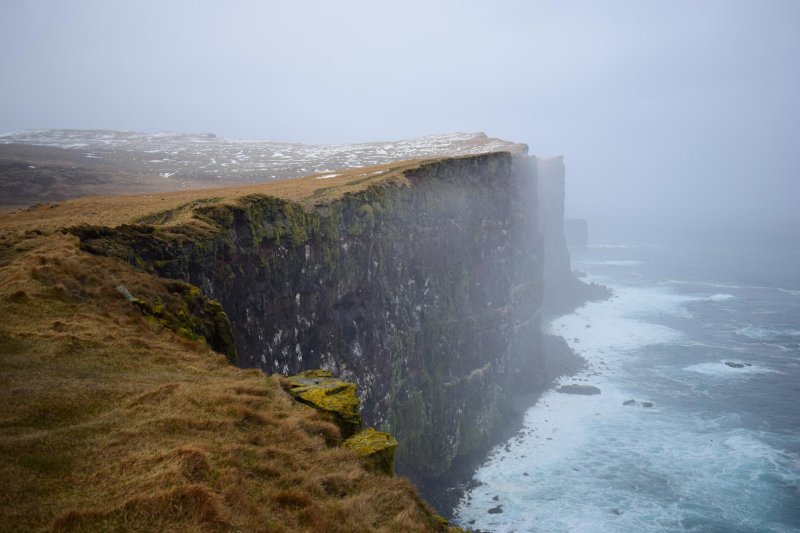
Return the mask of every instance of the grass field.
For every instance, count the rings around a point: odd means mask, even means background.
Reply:
[[[243,195],[267,194],[293,200],[308,208],[378,182],[404,183],[403,170],[421,164],[416,161],[350,171],[322,179],[315,176],[248,187],[130,196],[91,197],[0,213],[0,386],[0,485],[0,530],[153,531],[433,531],[445,528],[406,480],[371,473],[353,452],[336,446],[342,441],[338,427],[323,415],[290,399],[276,379],[256,370],[238,370],[202,342],[185,339],[147,319],[115,289],[122,284],[135,296],[170,306],[179,298],[176,282],[155,277],[114,258],[94,256],[79,249],[77,238],[60,230],[78,224],[117,225],[173,209],[179,214],[170,224],[190,215],[193,202],[235,202]]]

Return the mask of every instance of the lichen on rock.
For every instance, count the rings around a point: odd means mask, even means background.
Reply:
[[[177,297],[169,304],[158,302],[152,303],[131,295],[129,291],[123,286],[126,292],[118,291],[129,301],[148,319],[153,321],[187,339],[204,341],[214,350],[225,355],[228,360],[235,364],[238,358],[230,322],[220,303],[203,295],[199,288],[187,283],[176,281],[164,283],[171,294]]]
[[[373,428],[367,428],[349,438],[342,443],[342,446],[353,450],[365,459],[368,465],[375,471],[389,475],[394,475],[394,453],[399,443],[390,434],[378,431]]]
[[[335,378],[331,372],[323,370],[309,370],[287,378],[288,392],[297,400],[332,415],[335,421],[340,427],[345,438],[352,436],[361,428],[362,420],[360,413],[360,402],[356,394],[356,385]]]

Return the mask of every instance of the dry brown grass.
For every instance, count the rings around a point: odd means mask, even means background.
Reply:
[[[55,226],[90,217],[85,210],[104,210],[107,220],[120,220],[187,201],[188,194],[178,194],[142,207],[128,199],[100,198],[66,203],[52,211],[62,213],[47,219],[47,208],[2,217],[0,247],[0,397],[0,531],[114,531],[428,531],[442,529],[408,481],[370,474],[352,452],[336,447],[341,439],[337,427],[317,411],[292,401],[273,379],[256,370],[237,370],[201,343],[187,341],[148,321],[113,288],[122,282],[136,297],[169,300],[169,282],[137,270],[116,259],[93,256],[79,250],[75,237],[54,232]],[[126,204],[125,213],[105,211]],[[37,228],[35,214],[42,215],[42,227]]]
[[[321,173],[299,178],[275,181],[263,184],[233,187],[200,189],[138,195],[94,196],[59,202],[44,203],[30,208],[13,211],[0,211],[0,232],[16,235],[26,231],[36,230],[50,232],[66,227],[84,224],[114,226],[137,221],[151,215],[168,211],[175,211],[175,216],[169,219],[170,225],[184,222],[192,216],[192,206],[210,202],[225,204],[235,204],[243,197],[251,195],[268,195],[296,202],[307,208],[332,201],[347,193],[362,190],[371,185],[384,182],[407,184],[403,172],[433,160],[415,160],[335,172],[338,176],[332,178],[318,179]]]

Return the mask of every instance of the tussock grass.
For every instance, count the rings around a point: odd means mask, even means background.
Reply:
[[[187,202],[187,192],[157,202],[128,198],[94,198],[0,216],[0,306],[4,314],[0,326],[0,531],[344,531],[431,531],[444,529],[407,480],[371,474],[352,451],[336,447],[342,441],[338,427],[322,414],[290,399],[276,380],[256,370],[236,369],[202,343],[184,339],[148,320],[114,288],[123,283],[133,295],[151,301],[170,301],[173,281],[157,278],[114,258],[93,256],[80,250],[76,238],[57,229],[96,217],[95,223],[113,224]],[[238,192],[208,192],[231,202]],[[325,186],[351,188],[344,176],[342,182],[326,181]]]

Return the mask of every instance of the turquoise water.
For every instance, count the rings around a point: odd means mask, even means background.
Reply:
[[[467,493],[454,513],[460,526],[487,531],[594,532],[696,531],[701,532],[800,531],[800,249],[758,238],[750,247],[719,244],[613,244],[572,251],[574,268],[613,288],[616,296],[605,302],[591,303],[549,325],[589,362],[586,370],[561,382],[597,386],[603,393],[589,397],[549,392],[527,413],[523,430],[506,444],[496,447],[475,475],[478,485]]]

